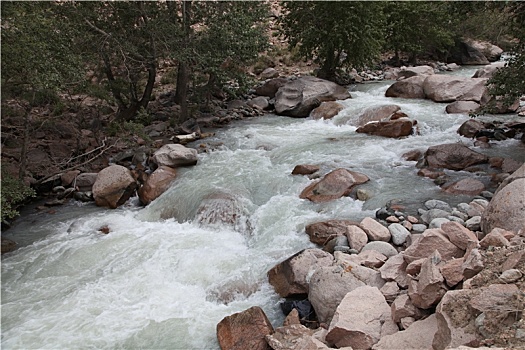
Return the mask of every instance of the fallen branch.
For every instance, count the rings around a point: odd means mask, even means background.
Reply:
[[[98,154],[87,160],[79,164],[76,164],[68,168],[64,169],[62,169],[60,173],[69,171],[82,166],[91,162],[102,155],[103,154],[108,150],[114,147],[120,140],[121,139],[117,139],[113,144],[108,146],[100,151]],[[55,173],[37,181],[37,184],[40,184],[49,179],[55,176],[59,173]],[[101,146],[93,150],[82,155],[76,157],[71,159],[75,159],[92,153],[104,146]]]

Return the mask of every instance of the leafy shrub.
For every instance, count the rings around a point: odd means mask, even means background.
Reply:
[[[36,194],[33,189],[25,185],[20,181],[7,174],[2,174],[1,181],[1,190],[0,194],[1,204],[1,222],[15,218],[19,213],[17,208],[29,198],[34,197]]]

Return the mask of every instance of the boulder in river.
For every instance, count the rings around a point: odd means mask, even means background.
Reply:
[[[491,64],[490,64],[478,69],[474,74],[472,77],[475,78],[491,78],[497,70],[502,68],[505,67],[506,62],[496,62]]]
[[[130,170],[120,165],[112,165],[98,172],[96,180],[93,186],[93,196],[97,205],[114,209],[123,204],[133,195],[137,186],[136,182],[132,175]]]
[[[275,108],[277,114],[301,118],[308,117],[311,111],[325,101],[329,101],[342,100],[352,98],[347,89],[335,83],[311,76],[303,76],[287,83],[278,90],[275,97]]]
[[[423,87],[426,98],[433,100],[435,102],[452,102],[460,100],[467,101],[481,102],[487,91],[485,84],[488,79],[480,78],[473,78],[445,75],[433,75],[427,77],[423,83]]]
[[[335,101],[328,101],[322,102],[319,106],[313,109],[310,114],[310,117],[314,119],[331,119],[337,115],[341,111],[344,109],[343,105]]]
[[[138,191],[139,198],[141,202],[145,205],[149,204],[167,190],[172,182],[176,177],[177,173],[176,169],[166,166],[160,166],[149,176],[142,187]]]
[[[161,166],[168,166],[173,168],[182,166],[195,165],[197,162],[197,150],[192,148],[188,148],[182,145],[178,144],[167,144],[163,146],[153,154],[152,160],[156,165]]]
[[[396,82],[389,87],[385,93],[385,97],[391,97],[423,99],[425,98],[425,92],[424,94],[423,84],[427,76],[421,75],[411,77]]]
[[[357,128],[356,132],[360,133],[391,138],[398,138],[408,136],[412,134],[413,130],[414,122],[407,118],[402,118],[400,119],[383,121],[375,122],[371,122],[361,127]]]
[[[300,199],[308,199],[314,202],[325,202],[343,197],[349,194],[354,186],[367,182],[369,179],[366,175],[356,172],[341,168],[339,168],[329,173],[322,179],[306,187],[300,195]]]
[[[382,105],[369,107],[364,110],[358,115],[356,124],[355,125],[359,127],[364,125],[370,122],[377,121],[381,121],[390,118],[394,113],[398,112],[401,108],[400,106],[393,104],[385,104],[387,105]]]
[[[454,170],[462,170],[472,165],[474,165],[488,162],[488,157],[472,150],[466,146],[460,143],[453,143],[449,144],[443,144],[429,147],[425,153],[425,162],[429,168],[444,168]]]

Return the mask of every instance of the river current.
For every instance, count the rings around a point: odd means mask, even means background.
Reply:
[[[477,149],[471,140],[459,136],[455,131],[470,116],[463,114],[445,114],[445,105],[426,100],[391,99],[383,96],[391,81],[359,85],[352,93],[353,98],[342,102],[346,108],[330,121],[288,118],[269,114],[265,116],[237,122],[217,131],[214,137],[199,141],[207,144],[210,151],[199,154],[198,166],[183,169],[170,189],[146,208],[139,208],[136,197],[119,210],[105,210],[90,204],[70,203],[52,215],[45,212],[25,214],[5,235],[18,242],[21,248],[2,257],[2,323],[1,346],[7,349],[217,349],[216,324],[226,316],[256,305],[262,307],[274,325],[279,327],[283,319],[279,306],[280,299],[267,281],[266,273],[277,263],[305,248],[313,246],[304,232],[305,224],[335,218],[358,220],[373,214],[390,199],[400,200],[415,208],[431,197],[459,203],[464,198],[445,195],[430,179],[419,177],[414,162],[404,160],[402,155],[408,151],[445,143],[462,142],[482,153],[510,157],[523,162],[524,152],[514,152],[521,145],[517,139],[497,142],[491,149]],[[304,176],[292,176],[291,172],[296,164],[320,164],[322,174],[341,167],[367,174],[372,180],[363,186],[372,197],[364,202],[347,197],[324,204],[316,204],[298,198],[300,193],[312,180]],[[418,121],[420,134],[401,139],[389,139],[356,133],[351,121],[366,107],[392,103],[399,105],[402,111]],[[216,222],[221,213],[234,214],[234,222],[222,224]],[[471,76],[476,68],[469,68],[453,73]],[[105,236],[97,230],[107,225],[111,232]],[[199,207],[203,201],[208,205],[203,209]]]

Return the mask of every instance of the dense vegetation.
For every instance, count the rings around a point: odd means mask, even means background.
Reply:
[[[293,1],[287,2],[239,1],[185,1],[160,2],[106,2],[38,2],[2,1],[1,95],[3,116],[13,112],[5,106],[6,101],[16,101],[24,121],[21,147],[19,179],[23,179],[26,172],[25,161],[35,107],[54,105],[56,115],[64,109],[64,95],[83,94],[104,100],[115,108],[115,120],[122,126],[129,122],[147,123],[148,106],[154,97],[160,67],[168,67],[162,79],[173,84],[174,100],[181,110],[173,124],[181,123],[193,116],[195,108],[204,110],[213,96],[232,97],[243,94],[251,85],[247,69],[250,65],[268,61],[271,54],[280,50],[270,48],[269,34],[279,35],[287,41],[296,58],[311,59],[319,65],[318,76],[332,80],[344,69],[372,67],[388,56],[392,65],[415,63],[421,59],[436,59],[445,60],[459,38],[464,36],[491,41],[515,53],[508,66],[491,80],[493,93],[514,100],[525,91],[524,34],[524,7],[522,2],[360,2]],[[2,175],[2,220],[9,209],[8,198],[8,179]],[[277,5],[281,14],[272,16],[270,8]],[[274,16],[278,20],[270,31],[269,22]],[[30,192],[19,191],[22,197]]]

